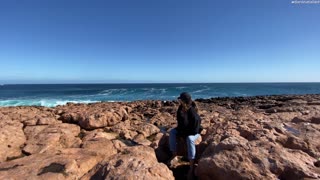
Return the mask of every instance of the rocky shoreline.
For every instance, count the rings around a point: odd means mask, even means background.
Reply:
[[[183,161],[177,164],[174,168],[170,169],[164,164],[170,157],[168,145],[168,132],[171,128],[176,126],[175,114],[179,103],[175,101],[150,101],[79,104],[70,103],[64,106],[58,106],[54,108],[38,107],[0,107],[0,179],[151,179],[185,179],[188,163]],[[202,137],[197,146],[197,167],[193,179],[320,179],[320,94],[314,95],[291,95],[201,99],[196,100],[202,120]],[[186,152],[185,148],[181,148],[178,153],[183,156]]]

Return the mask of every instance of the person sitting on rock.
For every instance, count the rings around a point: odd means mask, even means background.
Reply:
[[[188,156],[188,158],[190,162],[190,168],[189,173],[194,171],[193,170],[195,157],[196,156],[196,152],[195,141],[199,138],[201,119],[197,112],[199,112],[195,103],[192,99],[190,94],[186,92],[182,92],[178,98],[180,105],[177,111],[177,123],[178,123],[177,127],[171,130],[170,133],[169,140],[170,150],[172,153],[172,157],[170,161],[169,162],[169,166],[173,165],[173,161],[177,161],[177,142],[176,137],[181,137],[185,138],[187,146]]]

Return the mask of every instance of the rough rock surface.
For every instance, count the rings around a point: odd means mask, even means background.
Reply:
[[[140,145],[129,148],[126,148],[122,151],[116,155],[106,160],[99,164],[88,173],[83,179],[87,179],[91,178],[96,179],[127,179],[131,180],[140,179],[168,179],[166,180],[174,179],[172,172],[167,168],[165,164],[158,163],[153,149],[149,147]]]
[[[0,117],[0,162],[3,161],[11,159],[16,158],[22,155],[21,148],[24,144],[26,142],[26,138],[24,133],[23,130],[23,124],[19,122],[15,121],[6,121],[6,119]]]
[[[67,105],[53,108],[37,107],[0,107],[0,179],[175,179],[185,179],[188,168],[188,162],[181,160],[171,171],[165,164],[170,157],[168,142],[168,133],[176,124],[176,111],[179,103],[175,101],[138,101],[134,102],[79,104],[68,103]],[[284,95],[282,96],[267,96],[224,98],[200,99],[196,100],[204,129],[201,133],[200,143],[196,146],[197,150],[196,168],[194,174],[194,178],[203,179],[215,179],[219,180],[232,179],[320,179],[320,95]],[[185,156],[187,151],[180,139],[179,155]]]
[[[128,119],[128,108],[120,103],[110,103],[88,104],[75,104],[69,103],[68,106],[60,106],[56,108],[56,113],[61,116],[58,118],[64,122],[79,124],[82,128],[87,129],[93,129],[116,125],[119,121]]]
[[[96,153],[85,149],[75,148],[73,149],[66,149],[52,153],[46,153],[36,154],[25,157],[4,163],[0,163],[0,179],[64,179],[79,179],[88,172],[98,163],[104,158]]]
[[[48,151],[53,151],[53,152],[57,150],[66,148],[79,147],[81,143],[81,139],[78,136],[80,132],[80,127],[73,124],[62,123],[58,124],[49,125],[33,126],[27,126],[24,131],[27,137],[26,145],[23,149],[24,153],[28,154],[32,154],[41,153]]]
[[[320,136],[320,127],[314,119],[319,118],[320,107],[311,103],[320,97],[316,95],[307,95],[305,96],[280,96],[237,98],[232,99],[228,98],[221,99],[203,100],[207,103],[213,103],[222,105],[231,111],[232,114],[219,114],[218,118],[212,120],[212,125],[207,128],[208,133],[206,134],[202,143],[207,146],[204,152],[202,153],[196,173],[199,179],[301,179],[316,179],[320,178],[320,169],[313,164],[320,158],[320,141],[315,138]]]

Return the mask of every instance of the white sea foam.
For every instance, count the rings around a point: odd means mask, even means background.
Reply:
[[[40,99],[32,99],[30,100],[0,100],[0,106],[5,106],[3,107],[10,106],[39,106],[54,107],[60,105],[64,105],[68,103],[68,102],[73,103],[92,103],[99,102],[101,101],[83,100],[65,100],[47,99],[48,100]]]
[[[196,94],[197,93],[199,93],[210,90],[210,88],[204,88],[206,89],[202,89],[191,92]]]
[[[232,94],[235,96],[248,96],[248,94],[239,92],[233,92]]]
[[[97,94],[100,95],[105,95],[105,96],[114,94],[115,93],[125,93],[129,90],[125,88],[121,88],[117,89],[110,89],[104,90]]]
[[[167,89],[165,88],[142,88],[142,90],[146,91],[148,93],[158,93],[158,92],[162,94],[167,92]]]
[[[180,90],[183,89],[188,88],[186,87],[180,86],[182,87],[175,87],[175,88]]]
[[[162,92],[160,93],[166,93],[167,91],[167,89],[158,89]]]
[[[142,90],[147,91],[151,91],[151,92],[155,90],[155,88],[142,88]]]

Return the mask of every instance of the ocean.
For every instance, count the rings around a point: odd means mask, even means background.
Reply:
[[[187,84],[62,84],[10,85],[0,85],[0,106],[32,106],[30,105],[53,107],[59,105],[63,105],[69,102],[78,103],[109,102],[145,100],[175,100],[181,92],[188,92],[192,95],[193,99],[202,98],[225,97],[247,96],[266,95],[300,94],[320,94],[320,83],[191,83]]]

